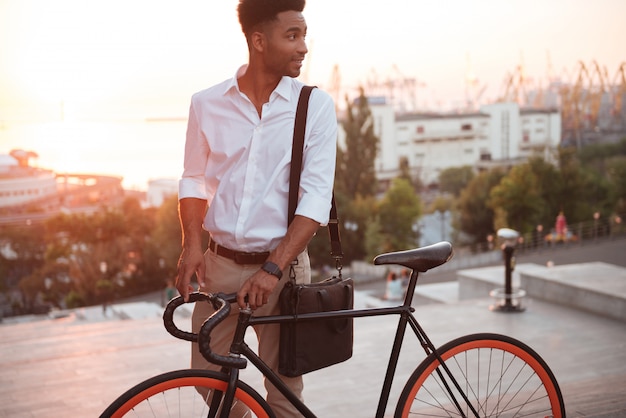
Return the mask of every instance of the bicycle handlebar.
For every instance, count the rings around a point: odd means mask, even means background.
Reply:
[[[175,324],[173,320],[173,312],[185,302],[182,296],[175,297],[168,304],[165,309],[163,316],[164,325],[167,331],[176,338],[198,343],[200,352],[207,361],[225,367],[241,369],[246,368],[247,362],[245,358],[224,356],[212,352],[210,346],[210,333],[217,325],[229,316],[230,312],[230,303],[234,302],[236,298],[236,294],[226,295],[222,293],[214,294],[198,292],[190,292],[188,303],[193,303],[202,301],[206,301],[212,304],[215,311],[210,317],[205,320],[200,329],[199,333],[187,332],[179,329]]]

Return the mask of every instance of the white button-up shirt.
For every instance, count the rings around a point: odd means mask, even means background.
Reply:
[[[239,90],[237,79],[247,68],[243,66],[235,77],[193,95],[190,108],[184,158],[184,171],[179,184],[179,198],[195,198],[206,199],[209,205],[203,225],[217,243],[237,251],[256,252],[273,250],[286,233],[290,167],[295,113],[302,83],[290,77],[283,77],[263,107],[261,118],[250,100]],[[333,185],[336,153],[337,125],[334,103],[328,94],[315,88],[310,97],[305,136],[303,163],[296,214],[310,218],[323,225],[328,222]]]

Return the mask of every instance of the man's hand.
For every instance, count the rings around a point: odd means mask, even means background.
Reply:
[[[270,294],[273,292],[279,281],[277,277],[262,270],[259,270],[246,280],[240,289],[237,294],[237,299],[238,305],[244,310],[246,307],[245,297],[248,296],[248,304],[251,309],[254,310],[264,305],[268,302]]]
[[[177,268],[176,287],[187,303],[189,298],[189,294],[193,289],[191,285],[191,278],[195,272],[200,286],[204,286],[206,266],[202,249],[202,221],[207,209],[207,201],[202,199],[192,198],[184,198],[179,200],[179,214],[183,236],[183,250],[179,259]]]
[[[183,249],[180,257],[178,263],[176,282],[176,288],[183,297],[185,302],[187,302],[189,298],[189,293],[193,291],[193,288],[191,284],[191,278],[195,272],[198,282],[202,288],[204,284],[206,267],[203,252],[199,249],[191,250]]]

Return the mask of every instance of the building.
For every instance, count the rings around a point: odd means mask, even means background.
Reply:
[[[147,197],[147,205],[150,207],[160,207],[164,200],[172,196],[178,196],[178,179],[164,178],[160,179],[153,179],[148,182]]]
[[[52,171],[28,166],[28,159],[37,155],[19,150],[15,150],[10,155],[4,154],[0,154],[0,209],[21,206],[40,201],[43,205],[57,194],[56,174]]]
[[[122,185],[122,177],[90,174],[58,174],[50,170],[35,167],[29,164],[30,158],[36,158],[37,154],[31,151],[13,150],[10,155],[0,154],[0,224],[11,224],[44,220],[59,213],[92,213],[104,205],[118,205],[123,202],[125,195]]]
[[[369,99],[375,131],[380,141],[379,152],[375,162],[377,176],[383,186],[400,174],[401,160],[406,160],[413,176],[420,179],[424,185],[436,184],[440,173],[445,169],[469,165],[478,171],[497,166],[509,167],[520,162],[537,153],[544,153],[559,146],[561,135],[561,116],[558,109],[522,109],[515,103],[496,103],[483,106],[475,113],[398,113],[382,98]],[[340,143],[344,142],[345,132],[340,130]]]

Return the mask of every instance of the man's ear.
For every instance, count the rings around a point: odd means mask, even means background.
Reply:
[[[263,51],[265,47],[266,40],[265,35],[261,32],[253,32],[250,37],[250,42],[251,48],[252,48],[258,52],[263,52]]]

